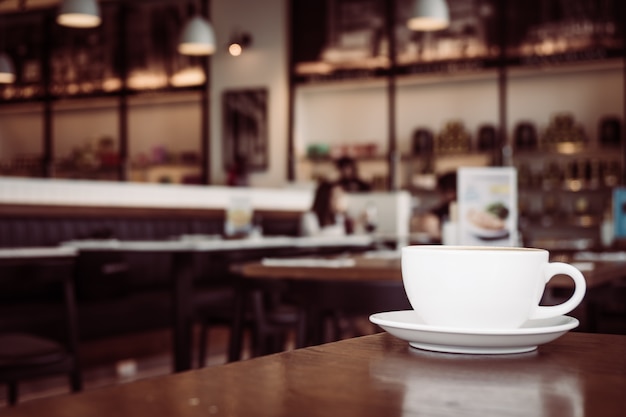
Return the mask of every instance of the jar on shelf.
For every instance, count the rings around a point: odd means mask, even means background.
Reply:
[[[431,155],[434,150],[434,137],[433,133],[430,129],[426,128],[419,128],[414,131],[412,139],[412,151],[413,155]]]
[[[470,151],[471,149],[470,141],[471,137],[461,122],[457,121],[451,121],[446,124],[444,128],[437,137],[436,144],[436,149],[437,153],[444,154],[465,153]]]
[[[521,122],[517,124],[514,133],[514,142],[516,150],[535,150],[537,147],[537,134],[536,129],[534,124],[530,122]]]
[[[498,135],[495,126],[490,124],[486,124],[479,127],[477,137],[477,149],[480,151],[488,151],[493,150],[497,148],[499,144]]]

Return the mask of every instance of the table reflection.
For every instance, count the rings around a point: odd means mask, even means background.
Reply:
[[[404,392],[402,403],[403,417],[445,408],[458,409],[458,415],[471,416],[483,415],[486,409],[490,409],[492,413],[501,415],[550,416],[556,413],[576,417],[584,417],[584,397],[579,379],[575,369],[557,368],[546,372],[546,367],[554,367],[554,363],[548,364],[547,357],[536,351],[522,354],[495,356],[460,355],[429,352],[408,348],[413,360],[408,361],[406,357],[387,357],[370,361],[370,373],[374,381]]]

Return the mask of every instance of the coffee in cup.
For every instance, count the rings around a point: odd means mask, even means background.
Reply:
[[[570,313],[582,300],[586,290],[586,282],[581,272],[572,265],[559,262],[549,262],[549,252],[543,249],[504,247],[438,246],[419,245],[402,247],[402,277],[406,293],[412,307],[426,325],[478,329],[511,329],[520,327],[528,320],[555,317]],[[566,302],[554,306],[538,306],[547,283],[554,275],[567,274],[575,283],[574,293]]]

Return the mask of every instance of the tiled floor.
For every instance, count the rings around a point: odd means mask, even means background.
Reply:
[[[170,341],[171,335],[168,329],[157,331],[83,343],[81,347],[81,353],[83,368],[84,391],[107,386],[126,383],[140,379],[169,374],[172,370],[172,357],[170,351]],[[19,403],[50,396],[66,394],[70,392],[67,376],[55,376],[24,381],[19,384]],[[214,327],[210,329],[207,358],[207,367],[226,363],[228,340],[228,329],[224,327]],[[6,391],[5,387],[0,387],[0,409],[6,406]],[[197,356],[194,356],[194,367],[197,367]]]

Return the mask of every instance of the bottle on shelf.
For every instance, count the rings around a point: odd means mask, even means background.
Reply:
[[[559,200],[555,194],[550,193],[545,195],[542,200],[542,215],[541,222],[544,227],[550,226],[554,223],[555,219],[559,218],[561,214],[561,208],[559,202]]]
[[[602,245],[604,248],[608,248],[612,246],[614,241],[615,235],[614,228],[614,224],[611,207],[610,207],[605,210],[602,221],[600,225],[600,236]]]
[[[598,189],[601,184],[601,165],[599,159],[593,159],[589,161],[588,173],[587,184],[590,189]]]
[[[518,167],[518,186],[522,189],[526,188],[527,189],[532,187],[532,172],[529,165],[523,161]]]
[[[552,190],[560,187],[563,182],[564,176],[563,171],[561,167],[558,163],[554,161],[550,161],[544,169],[542,180],[542,187],[546,190]]]
[[[620,181],[621,173],[620,163],[617,161],[611,161],[606,164],[603,173],[603,181],[605,186],[610,188],[614,187],[618,185]]]
[[[566,165],[564,183],[565,188],[574,191],[579,191],[582,187],[581,163],[576,160],[571,160]]]
[[[620,118],[613,116],[608,116],[601,119],[599,123],[598,130],[598,136],[600,145],[604,147],[609,147],[616,148],[621,146],[621,131],[622,127]]]

